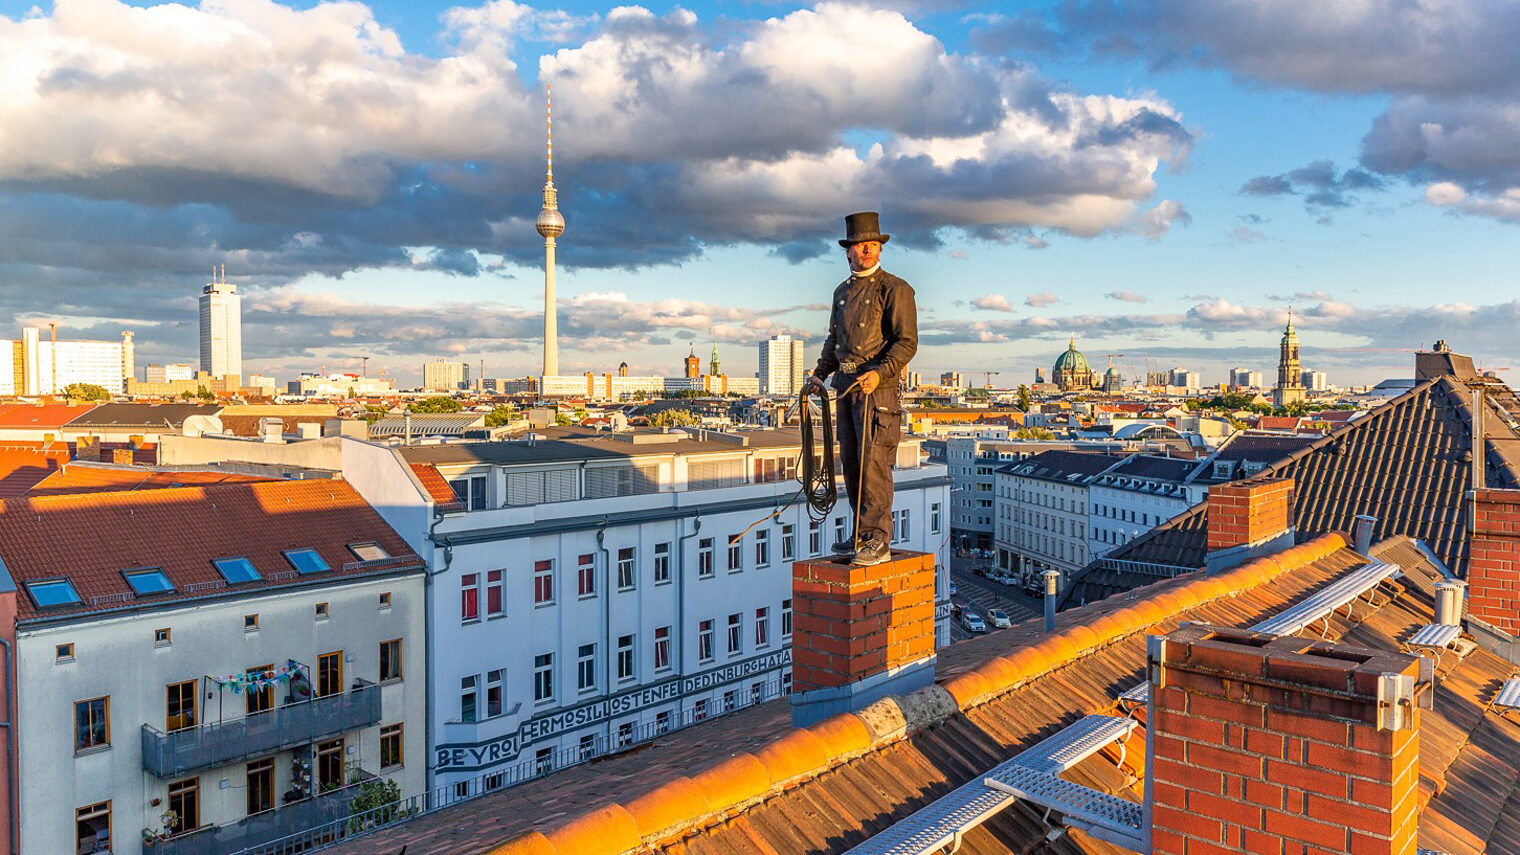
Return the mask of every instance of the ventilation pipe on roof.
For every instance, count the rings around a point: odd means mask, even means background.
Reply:
[[[410,412],[404,413],[404,445],[409,447],[412,443],[412,421]]]
[[[1042,575],[1044,582],[1044,629],[1046,633],[1054,633],[1056,626],[1056,608],[1060,585],[1061,573],[1054,569],[1044,571]]]
[[[1356,552],[1367,555],[1372,543],[1373,530],[1377,521],[1374,517],[1367,515],[1357,515],[1353,523],[1353,546]]]
[[[1436,605],[1436,622],[1444,625],[1461,627],[1464,615],[1464,602],[1466,582],[1452,579],[1435,583]]]
[[[1484,435],[1484,394],[1482,389],[1473,389],[1472,394],[1472,448],[1471,452],[1472,472],[1472,484],[1474,489],[1482,489],[1486,487],[1486,459]]]

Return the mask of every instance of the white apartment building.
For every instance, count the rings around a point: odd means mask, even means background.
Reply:
[[[388,378],[371,378],[349,373],[336,373],[325,375],[302,373],[298,380],[287,383],[287,394],[304,397],[336,397],[345,398],[389,395],[395,393],[395,381]]]
[[[145,367],[144,380],[148,383],[161,383],[192,380],[196,371],[190,364],[182,363],[174,363],[172,364],[149,364]]]
[[[1000,511],[996,526],[995,545],[1000,566],[1023,575],[1053,569],[1067,576],[1090,561],[1090,483],[1125,458],[1118,456],[1090,452],[1048,451],[996,469],[995,490]]]
[[[1206,498],[1207,483],[1194,480],[1198,473],[1208,465],[1205,461],[1170,458],[1136,453],[1092,479],[1089,486],[1090,523],[1088,527],[1090,557],[1095,559],[1103,556]]]
[[[804,505],[784,506],[796,493],[795,464],[800,448],[796,431],[696,432],[628,433],[591,440],[417,446],[401,450],[410,464],[436,467],[460,500],[432,529],[441,556],[435,570],[434,783],[488,789],[653,738],[660,733],[786,693],[789,685],[792,561],[819,556],[848,529],[844,501],[823,524],[811,526]],[[948,600],[948,572],[943,550],[948,481],[939,467],[919,467],[916,442],[900,448],[896,501],[896,546],[940,555],[942,600]]]
[[[199,302],[200,326],[200,370],[217,377],[242,374],[241,321],[241,298],[235,285],[222,281],[215,281],[204,286]]]
[[[426,759],[424,561],[343,481],[265,482],[33,498],[25,507],[0,506],[0,569],[15,620],[17,761],[21,772],[15,807],[23,853],[116,853],[120,855],[226,855],[346,816],[349,804],[371,778],[393,781],[406,793],[424,787]],[[56,518],[113,536],[83,541],[59,538]]]
[[[470,388],[470,366],[468,362],[430,361],[423,364],[423,390],[428,391],[456,391]]]
[[[1329,390],[1328,376],[1326,372],[1314,370],[1303,370],[1301,373],[1301,382],[1305,389],[1312,392],[1323,392]]]
[[[124,333],[121,341],[59,340],[55,344],[43,329],[33,327],[23,329],[21,339],[0,341],[0,395],[48,395],[61,393],[67,386],[78,383],[97,385],[114,394],[124,391],[126,378],[132,375],[123,368],[131,364],[133,348],[131,333]]]
[[[1262,372],[1240,367],[1231,369],[1229,377],[1229,386],[1244,389],[1262,389]]]
[[[633,431],[579,439],[385,447],[341,436],[274,444],[214,437],[166,437],[160,446],[162,464],[203,464],[220,460],[338,470],[417,550],[430,558],[430,785],[447,787],[444,797],[467,797],[636,743],[786,691],[789,679],[791,562],[821,554],[849,530],[844,500],[815,528],[802,505],[791,505],[801,438],[794,429],[733,432]],[[895,509],[896,546],[939,555],[937,638],[949,644],[948,486],[944,468],[920,465],[918,442],[907,439],[899,449]]]
[[[760,393],[768,395],[794,395],[799,394],[813,366],[807,360],[804,341],[782,333],[758,343]]]

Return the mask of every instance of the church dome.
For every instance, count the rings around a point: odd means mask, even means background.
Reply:
[[[1062,353],[1055,362],[1053,368],[1053,374],[1058,376],[1068,371],[1086,377],[1091,371],[1090,364],[1082,353],[1076,349],[1073,338],[1070,344],[1068,350]]]

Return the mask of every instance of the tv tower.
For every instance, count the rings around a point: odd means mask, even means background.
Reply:
[[[545,240],[545,295],[543,376],[558,376],[556,289],[555,291],[555,260],[556,238],[565,231],[565,221],[557,206],[557,192],[553,183],[552,158],[552,105],[550,85],[546,84],[546,142],[547,176],[543,191],[543,207],[536,221],[536,229]]]

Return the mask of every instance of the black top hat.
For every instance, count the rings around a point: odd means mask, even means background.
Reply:
[[[870,241],[878,241],[885,244],[890,239],[890,235],[881,233],[879,229],[879,213],[869,211],[848,214],[845,219],[847,237],[838,241],[842,247],[847,247],[853,244]]]

